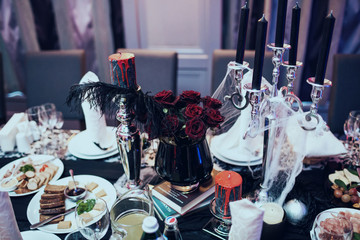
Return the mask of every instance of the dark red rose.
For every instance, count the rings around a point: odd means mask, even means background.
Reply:
[[[201,139],[204,135],[206,130],[206,127],[203,121],[199,118],[194,118],[186,122],[186,125],[185,132],[189,138],[194,139],[192,140],[197,140]]]
[[[181,95],[180,96],[180,101],[183,103],[188,104],[195,103],[193,104],[198,104],[200,102],[201,98],[200,93],[195,91],[190,90],[188,91],[183,91]]]
[[[219,127],[220,123],[221,123],[224,121],[224,117],[221,115],[219,111],[211,108],[205,108],[203,116],[204,120],[205,123],[210,127]]]
[[[222,104],[222,102],[216,99],[212,98],[208,96],[207,96],[202,99],[204,106],[205,107],[216,109],[217,109],[221,108]]]
[[[169,135],[175,132],[177,129],[179,125],[179,120],[177,116],[175,115],[167,115],[162,123],[163,131],[163,132],[165,135]]]
[[[199,106],[195,104],[190,104],[186,107],[185,112],[185,116],[188,118],[200,117],[202,113],[203,110],[202,107]]]
[[[167,90],[163,90],[155,95],[154,98],[157,102],[166,106],[174,106],[178,100],[175,96],[171,90],[165,91]]]

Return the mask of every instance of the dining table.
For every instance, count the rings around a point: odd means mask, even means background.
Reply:
[[[325,159],[315,164],[304,164],[302,172],[297,176],[295,184],[288,196],[285,202],[294,199],[299,200],[305,204],[307,210],[307,214],[295,226],[285,219],[285,226],[283,230],[283,239],[301,240],[310,239],[309,231],[317,214],[324,210],[336,207],[343,207],[340,202],[334,199],[327,176],[336,169],[340,169],[344,166],[341,161],[335,161],[331,159]],[[64,170],[61,178],[70,176],[69,171],[71,168],[76,175],[84,174],[89,175],[94,175],[105,179],[113,184],[125,173],[121,164],[121,160],[118,154],[104,159],[88,160],[75,157],[67,152],[65,155],[60,158],[64,165]],[[180,231],[184,240],[189,239],[220,239],[202,230],[204,226],[212,217],[208,205],[198,210],[177,218]],[[30,224],[26,212],[30,201],[34,195],[32,194],[27,196],[11,197],[11,201],[14,211],[17,223],[20,231],[26,231],[30,230]],[[14,152],[6,153],[0,151],[0,168],[13,161],[25,155]],[[251,187],[257,184],[247,173],[241,173],[244,180],[243,196],[245,196]],[[111,228],[110,226],[104,239],[109,239],[111,235]],[[164,230],[164,223],[158,218],[161,230]],[[66,234],[57,234],[61,239],[65,238]],[[232,166],[226,164],[225,168],[231,168]],[[214,164],[218,164],[216,158]],[[110,157],[113,160],[109,161]]]

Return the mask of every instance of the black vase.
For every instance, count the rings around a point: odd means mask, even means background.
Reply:
[[[161,178],[171,183],[173,188],[183,192],[189,192],[195,190],[201,182],[208,180],[211,176],[213,165],[209,148],[206,139],[204,139],[194,144],[181,144],[169,143],[162,140],[160,142],[156,156],[155,163],[155,169]]]

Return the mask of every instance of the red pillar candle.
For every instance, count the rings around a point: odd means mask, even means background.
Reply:
[[[216,175],[215,180],[215,201],[216,205],[215,209],[216,213],[224,217],[222,218],[231,218],[230,212],[229,203],[233,201],[241,200],[242,190],[242,177],[237,173],[233,171],[222,171]]]
[[[111,83],[118,86],[122,88],[132,88],[137,89],[138,87],[136,80],[135,59],[135,58],[134,54],[130,53],[122,53],[118,52],[120,53],[113,54],[108,57],[110,68]]]

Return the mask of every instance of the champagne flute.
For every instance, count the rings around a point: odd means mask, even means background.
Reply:
[[[94,209],[89,212],[84,212],[86,213],[79,214],[78,210],[79,204],[77,204],[75,211],[75,216],[76,222],[79,228],[81,228],[80,231],[83,236],[89,239],[93,236],[88,235],[90,231],[86,231],[83,229],[92,229],[95,234],[94,239],[100,239],[104,237],[109,227],[110,223],[110,218],[108,209],[105,201],[101,198],[97,198],[96,203],[94,207],[96,210]]]
[[[40,148],[36,151],[34,152],[41,154],[45,153],[44,152],[43,135],[46,130],[46,127],[43,125],[40,112],[42,111],[41,107],[39,106],[29,107],[25,112],[27,116],[28,120],[28,121],[32,121],[36,123],[37,129],[39,131],[40,139]]]

